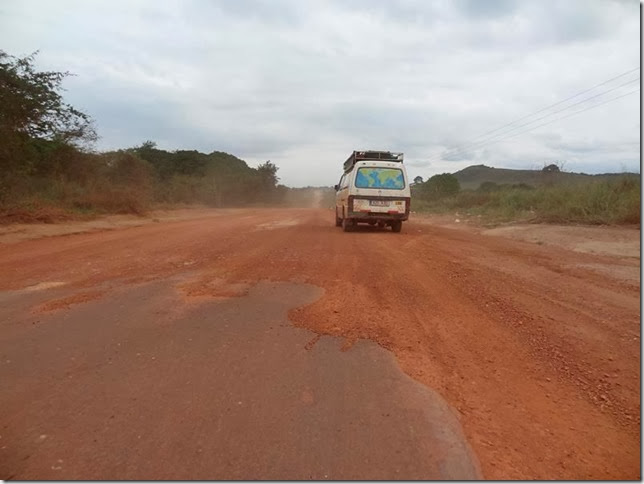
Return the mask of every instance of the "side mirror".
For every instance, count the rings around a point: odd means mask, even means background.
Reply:
[[[336,191],[340,190],[339,189],[339,185],[338,184],[334,185],[335,192]]]

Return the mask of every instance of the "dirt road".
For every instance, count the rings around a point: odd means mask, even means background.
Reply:
[[[440,395],[453,409],[487,479],[640,479],[640,335],[639,280],[619,276],[639,268],[639,257],[594,254],[415,221],[405,225],[401,234],[368,229],[346,234],[334,227],[330,210],[224,210],[188,220],[176,220],[114,230],[19,241],[0,245],[0,329],[0,378],[12,392],[2,397],[0,416],[3,477],[50,477],[60,470],[75,476],[121,463],[119,476],[136,476],[135,469],[153,469],[161,458],[235,448],[240,455],[251,456],[255,442],[303,450],[302,454],[258,454],[246,474],[251,477],[290,465],[300,478],[308,465],[314,478],[360,477],[360,466],[341,462],[337,456],[360,447],[362,457],[390,465],[367,477],[389,475],[397,465],[414,476],[432,472],[447,478],[477,472],[460,440],[458,423],[433,395]],[[214,341],[213,329],[206,324],[211,310],[234,318],[250,308],[245,320],[262,320],[265,327],[243,330],[239,339],[254,341],[256,352],[278,341],[280,350],[248,361],[231,351],[216,361],[227,370],[210,367],[186,381],[185,373],[214,355],[204,341]],[[326,455],[340,472],[313,466],[315,455],[331,437],[319,430],[336,418],[344,422],[341,409],[323,401],[326,394],[365,403],[348,420],[384,426],[380,435],[356,430]],[[243,377],[234,365],[251,365],[269,376],[249,382],[274,396],[273,409],[296,400],[318,411],[276,416],[274,422],[235,407],[237,393],[258,399],[252,388],[234,383]],[[223,429],[227,446],[214,441],[204,422],[214,399],[236,410],[232,420],[243,430],[236,436]],[[325,392],[267,387],[272,368],[292,369],[294,381],[312,373]],[[416,464],[440,445],[439,433],[457,449],[457,464],[435,454],[424,468]],[[175,362],[167,361],[179,341],[195,340],[196,350]],[[278,307],[246,302],[264,291],[278,291],[272,300],[288,302]],[[243,477],[244,462],[220,462],[223,476]],[[418,422],[418,412],[430,411],[433,424],[400,433],[408,422]],[[34,423],[40,415],[57,415],[62,422],[38,420],[39,426],[54,426],[61,433],[57,441]],[[140,446],[132,446],[148,428],[142,414],[158,422],[158,429]],[[209,379],[223,373],[234,395],[211,388]],[[75,462],[45,462],[61,446],[67,447]],[[204,459],[190,455],[195,477],[207,475]],[[290,421],[296,433],[284,441],[271,440]],[[160,411],[165,400],[182,409],[181,417]],[[388,349],[409,379],[398,373],[381,348]],[[350,373],[341,371],[342,354],[353,361]],[[267,340],[252,335],[271,332],[276,324],[281,329]],[[305,293],[292,299],[280,284]],[[250,414],[263,433],[243,424]],[[305,353],[323,352],[320,360],[305,360]],[[219,329],[224,340],[235,337],[236,331]],[[186,476],[165,468],[160,477]],[[376,370],[365,371],[365,361],[374,361]],[[196,440],[191,442],[180,430],[187,428]],[[446,428],[436,428],[435,420],[445,419]],[[120,447],[119,455],[99,453]],[[112,424],[129,431],[109,432]],[[340,372],[337,385],[327,377]],[[308,330],[325,337],[308,339]],[[322,290],[314,297],[303,289]],[[100,439],[116,439],[104,447]],[[401,448],[405,458],[392,456]],[[395,423],[382,416],[393,413]]]

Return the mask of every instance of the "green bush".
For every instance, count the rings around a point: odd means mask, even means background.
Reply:
[[[278,188],[278,167],[268,160],[256,168],[249,167],[244,161],[232,155],[217,151],[207,154],[192,150],[166,151],[158,148],[154,142],[148,141],[137,147],[100,154],[92,153],[89,148],[98,137],[91,118],[65,102],[62,97],[62,82],[69,72],[38,72],[34,64],[35,54],[20,59],[0,50],[0,220],[29,220],[30,211],[38,214],[34,220],[52,220],[64,211],[90,213],[95,212],[142,213],[156,203],[195,203],[216,206],[233,206],[254,203],[279,203],[285,195],[286,187]]]
[[[497,184],[497,183],[489,181],[485,181],[479,186],[478,191],[486,193],[497,191],[501,189],[501,185]]]
[[[624,177],[610,180],[562,185],[553,185],[540,187],[487,185],[485,189],[475,191],[467,190],[450,197],[438,200],[418,202],[414,200],[414,209],[440,213],[451,210],[465,210],[499,220],[522,220],[536,222],[602,224],[635,224],[640,222],[641,209],[640,204],[640,179],[633,177]]]
[[[444,174],[434,175],[425,182],[418,186],[415,191],[420,198],[427,200],[437,200],[457,194],[460,190],[460,185],[458,179],[453,175],[445,172]]]

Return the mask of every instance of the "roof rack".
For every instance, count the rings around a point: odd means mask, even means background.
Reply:
[[[351,171],[357,161],[383,161],[398,162],[402,163],[404,157],[403,153],[399,152],[366,150],[362,151],[353,151],[353,152],[344,163],[344,169],[345,173]]]

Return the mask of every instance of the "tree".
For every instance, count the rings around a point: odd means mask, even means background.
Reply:
[[[87,148],[98,138],[90,117],[64,102],[61,93],[63,79],[71,74],[67,72],[39,71],[33,66],[36,53],[20,58],[12,56],[0,49],[0,202],[9,198],[17,180],[29,176],[59,177],[75,172],[78,164],[83,163],[78,155],[80,148]]]
[[[259,189],[257,195],[257,200],[267,202],[273,202],[278,200],[280,194],[277,188],[277,186],[279,179],[277,176],[278,167],[269,160],[257,166],[257,170]]]
[[[109,179],[112,183],[120,185],[130,185],[136,187],[141,190],[147,187],[152,183],[153,177],[153,167],[145,160],[126,150],[121,150],[114,152],[110,152],[100,155],[105,161],[105,166],[107,166]]]
[[[257,168],[261,182],[262,188],[266,190],[270,190],[276,187],[279,179],[276,174],[279,168],[269,160],[264,163],[259,165]]]
[[[565,169],[566,161],[562,160],[560,160],[547,165],[544,162],[544,165],[542,169],[542,172],[549,173],[556,173],[563,172]]]
[[[93,142],[98,138],[91,117],[64,102],[61,93],[63,79],[71,74],[69,72],[37,71],[33,64],[37,52],[23,58],[13,57],[0,49],[0,132],[3,137],[12,136],[25,136],[29,138],[50,140],[75,145]]]
[[[479,191],[488,193],[500,190],[502,187],[496,183],[491,181],[486,181],[481,183],[478,189]]]
[[[422,176],[416,176],[413,181],[415,185],[416,184],[421,184],[423,183],[423,179]]]
[[[422,194],[427,198],[436,199],[456,194],[460,191],[460,184],[457,178],[453,174],[445,173],[443,174],[435,175],[428,179],[422,186]]]

